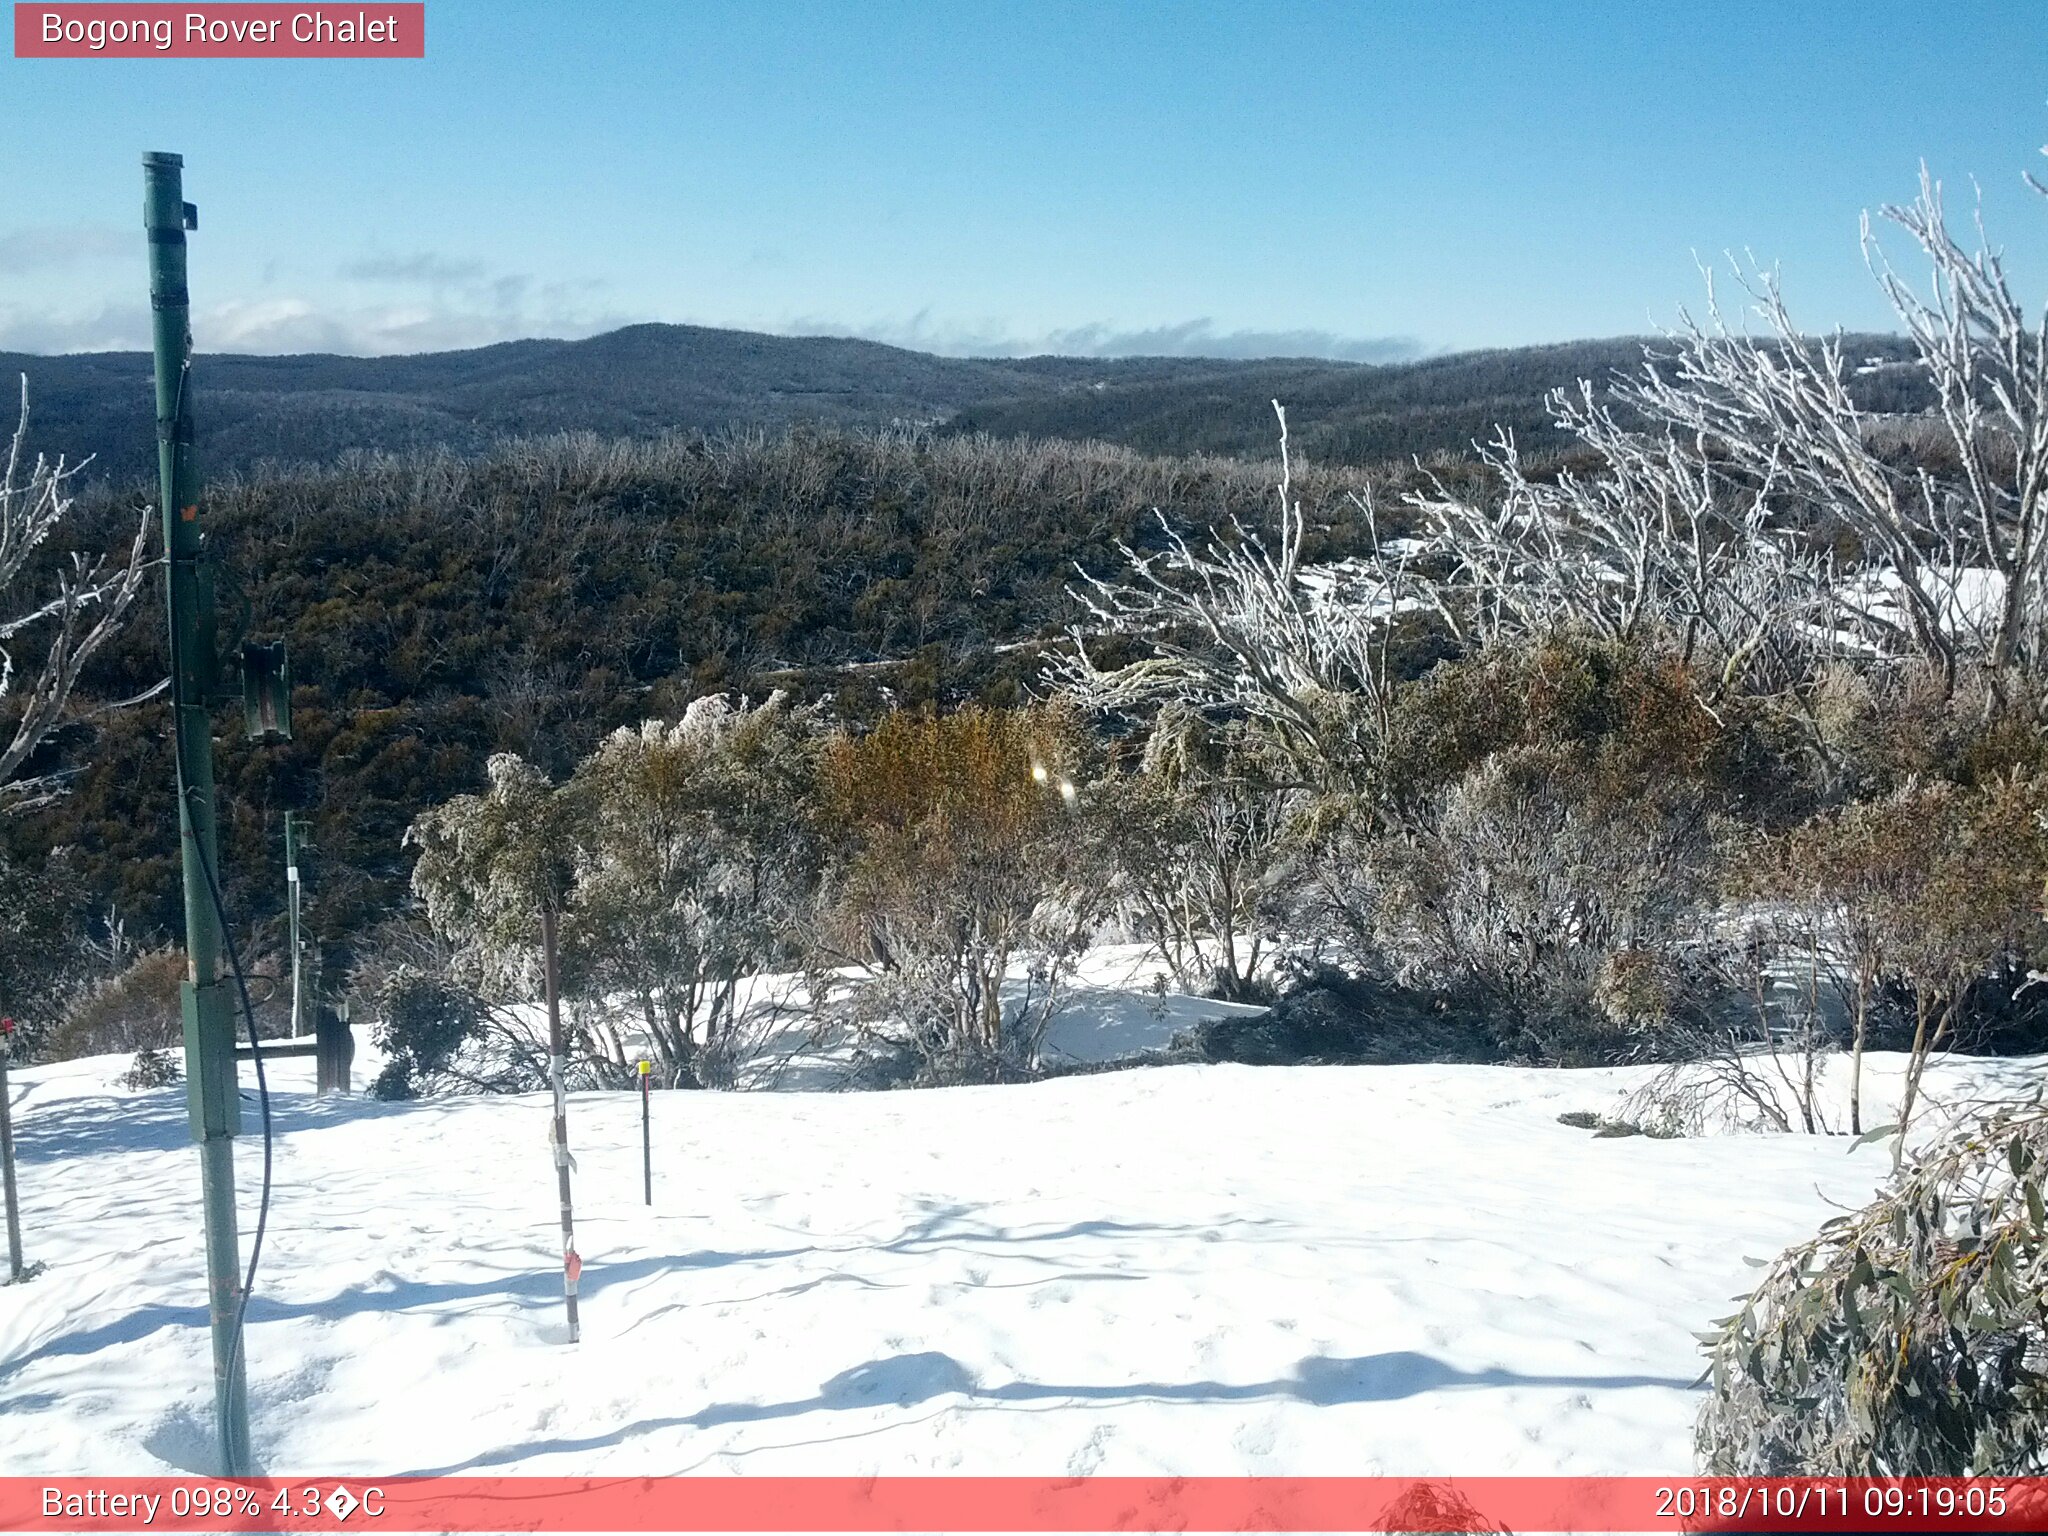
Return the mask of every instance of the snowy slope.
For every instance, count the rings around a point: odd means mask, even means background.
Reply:
[[[880,1094],[667,1094],[656,1098],[656,1205],[642,1208],[637,1097],[578,1095],[570,1112],[584,1281],[584,1342],[565,1346],[543,1098],[398,1104],[312,1099],[294,1062],[278,1097],[277,1198],[248,1340],[257,1456],[270,1471],[1287,1473],[1670,1472],[1688,1470],[1698,1355],[1692,1335],[1754,1276],[1742,1262],[1808,1234],[1835,1201],[1861,1201],[1884,1173],[1885,1151],[1814,1138],[1596,1139],[1555,1122],[1560,1109],[1605,1107],[1637,1074],[1470,1067],[1160,1068],[1005,1087]],[[177,1090],[130,1094],[110,1086],[123,1062],[105,1058],[18,1073],[15,1089],[30,1254],[50,1266],[33,1284],[0,1290],[0,1473],[210,1471],[208,1340],[201,1302],[198,1179]],[[1936,1067],[1941,1088],[2031,1076],[2038,1062]],[[257,1146],[239,1147],[244,1212],[253,1207]]]

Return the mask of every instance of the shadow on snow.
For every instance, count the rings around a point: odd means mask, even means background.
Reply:
[[[1357,1357],[1312,1356],[1301,1360],[1288,1377],[1248,1384],[1213,1381],[1108,1384],[1015,1382],[983,1386],[965,1366],[943,1352],[927,1351],[869,1361],[832,1377],[811,1398],[767,1404],[715,1404],[688,1415],[642,1420],[599,1435],[536,1441],[495,1449],[459,1463],[424,1470],[421,1475],[449,1475],[520,1462],[533,1456],[590,1452],[668,1429],[701,1429],[884,1406],[906,1408],[951,1396],[968,1405],[1174,1402],[1196,1404],[1288,1399],[1318,1407],[1394,1401],[1446,1390],[1501,1387],[1595,1389],[1646,1387],[1691,1389],[1690,1379],[1637,1375],[1532,1375],[1497,1369],[1466,1371],[1420,1352],[1397,1351]]]

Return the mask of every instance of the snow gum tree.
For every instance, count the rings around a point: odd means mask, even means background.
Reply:
[[[777,695],[757,707],[715,696],[694,702],[681,720],[616,731],[560,786],[513,754],[491,759],[486,793],[455,798],[416,819],[407,840],[420,850],[413,883],[435,933],[449,944],[461,977],[488,998],[531,998],[538,984],[537,911],[548,902],[559,917],[563,991],[574,1003],[585,1055],[616,1070],[629,1066],[624,1026],[636,1023],[663,1078],[672,1085],[730,1085],[739,1062],[747,980],[790,955],[790,940],[815,879],[805,812],[810,750],[805,722]]]
[[[574,877],[574,835],[569,804],[541,770],[513,754],[498,754],[487,762],[488,787],[483,794],[459,796],[418,816],[406,834],[406,843],[419,851],[412,885],[435,932],[450,943],[463,978],[487,994],[530,996],[537,990],[540,959],[536,920],[542,906],[565,907]]]
[[[460,1075],[476,1087],[534,1089],[544,1081],[546,1049],[516,1010],[540,992],[543,962],[538,924],[543,909],[562,913],[573,879],[573,842],[566,801],[542,771],[513,754],[497,754],[487,762],[488,788],[482,794],[458,796],[417,816],[406,834],[406,844],[419,849],[412,884],[438,946],[437,964],[400,963],[386,976],[379,1000],[386,1009],[380,1042],[401,1067],[387,1085],[394,1097],[417,1092],[416,1076],[446,1069],[456,1048],[477,1036],[486,1015],[495,1023],[502,1047],[495,1060]],[[564,973],[576,973],[565,945]]]
[[[575,880],[568,911],[593,994],[629,998],[661,1070],[671,1082],[730,1087],[748,1046],[745,1015],[752,977],[795,961],[794,943],[815,890],[818,853],[806,819],[814,737],[779,693],[753,709],[718,696],[697,700],[679,721],[617,731],[580,765],[567,787],[575,840]]]

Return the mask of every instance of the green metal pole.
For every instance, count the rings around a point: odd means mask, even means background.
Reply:
[[[189,971],[182,992],[189,1114],[201,1161],[218,1443],[222,1476],[245,1476],[250,1469],[245,1376],[236,1330],[241,1281],[232,1148],[239,1121],[232,1004],[220,974],[221,934],[209,872],[218,877],[210,708],[217,664],[198,515],[199,478],[194,460],[185,230],[196,225],[196,210],[182,200],[182,157],[154,152],[144,156],[162,511],[167,561],[167,603]]]
[[[15,1027],[11,1018],[0,1019],[0,1194],[4,1194],[9,1269],[8,1284],[17,1283],[29,1277],[24,1261],[18,1205],[8,1068]]]

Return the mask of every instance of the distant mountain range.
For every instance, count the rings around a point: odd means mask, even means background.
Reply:
[[[1297,447],[1324,462],[1362,463],[1464,449],[1502,423],[1532,450],[1555,445],[1542,397],[1582,376],[1602,380],[1640,360],[1642,342],[1626,339],[1471,353],[1382,366],[1308,359],[1232,360],[1175,357],[978,359],[942,357],[857,339],[787,337],[690,326],[645,324],[578,341],[526,340],[461,351],[393,357],[200,355],[195,362],[196,412],[205,470],[247,470],[263,462],[326,463],[351,450],[477,450],[500,438],[574,430],[636,437],[670,430],[779,429],[800,423],[859,428],[910,422],[943,430],[1100,439],[1155,453],[1272,454],[1276,442],[1271,400],[1286,404]],[[95,472],[118,482],[147,480],[155,466],[150,358],[141,352],[38,356],[0,352],[0,381],[25,372],[31,385],[32,446],[48,454],[95,455]],[[1856,338],[1857,355],[1901,356],[1898,337]]]

